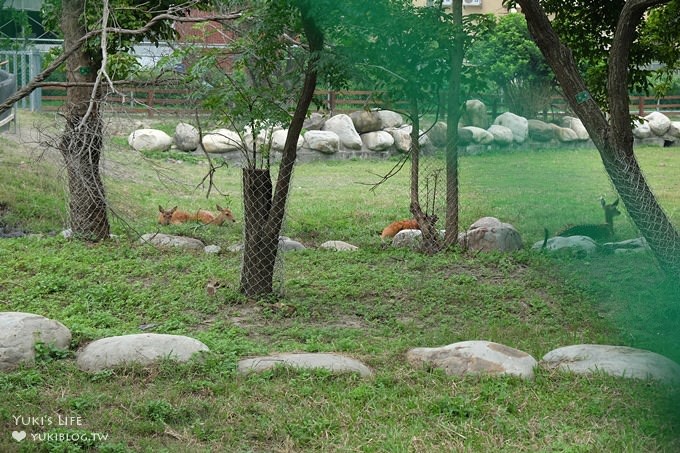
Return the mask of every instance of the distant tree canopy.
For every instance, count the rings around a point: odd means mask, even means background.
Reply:
[[[606,106],[607,90],[608,60],[617,23],[626,0],[603,0],[595,2],[589,2],[557,0],[541,0],[541,5],[547,13],[553,15],[552,25],[565,45],[571,49],[592,95],[600,103]],[[652,7],[637,28],[637,37],[632,43],[630,51],[629,74],[629,91],[651,93],[656,81],[668,82],[672,77],[673,72],[680,68],[680,0],[672,0],[663,5]],[[652,63],[661,63],[662,68],[652,68]]]
[[[494,91],[498,90],[503,97],[503,103],[514,113],[531,118],[548,106],[555,87],[554,74],[529,34],[525,18],[522,14],[507,14],[493,19],[492,26],[482,39],[476,40],[467,56],[470,64],[476,66],[480,74],[490,82],[487,90]]]

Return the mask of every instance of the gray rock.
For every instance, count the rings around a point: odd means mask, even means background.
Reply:
[[[576,133],[578,140],[584,141],[589,139],[589,135],[585,127],[582,122],[579,118],[568,116],[562,117],[562,126],[571,129]]]
[[[644,117],[646,119],[652,133],[658,136],[662,136],[667,133],[671,126],[671,120],[667,116],[660,112],[652,112]]]
[[[488,132],[493,135],[495,143],[502,146],[506,146],[513,143],[513,134],[512,130],[504,126],[494,124],[488,128]]]
[[[574,142],[579,140],[579,136],[573,129],[555,126],[554,131],[556,137],[559,141],[563,143],[567,143]]]
[[[282,152],[284,148],[287,137],[288,131],[287,129],[272,131],[272,139],[271,144],[272,150]],[[301,149],[304,143],[304,139],[302,136],[298,136],[297,145],[297,149]]]
[[[553,128],[551,125],[542,121],[534,119],[530,119],[528,122],[528,128],[529,138],[535,141],[542,142],[547,142],[553,139],[555,135]]]
[[[409,130],[405,128],[401,127],[402,128],[389,128],[384,131],[388,133],[393,137],[394,141],[394,146],[397,151],[404,153],[409,152],[411,148],[412,142]]]
[[[244,244],[233,244],[227,248],[227,251],[234,253],[238,252],[242,252],[244,248]]]
[[[381,122],[381,129],[392,128],[397,128],[403,125],[404,123],[402,115],[396,112],[388,110],[380,110],[376,112]]]
[[[169,135],[162,131],[154,129],[138,129],[131,133],[128,138],[128,144],[134,149],[138,151],[167,151],[172,146],[173,140]]]
[[[286,252],[286,251],[290,251],[303,250],[307,248],[303,244],[299,242],[286,237],[281,236],[279,240],[278,246],[279,250]]]
[[[379,114],[374,111],[357,111],[351,113],[349,115],[353,122],[356,131],[360,134],[368,132],[378,131],[382,129],[382,121]]]
[[[321,130],[327,118],[323,115],[317,112],[313,112],[308,118],[306,118],[303,124],[303,128],[308,131],[315,130]]]
[[[339,251],[354,251],[358,250],[358,247],[343,241],[326,241],[319,246],[320,248],[325,249]]]
[[[61,323],[36,314],[17,312],[0,312],[0,371],[10,371],[22,363],[33,364],[35,357],[35,343],[40,342],[62,349],[68,349],[71,339],[71,332]]]
[[[218,245],[208,245],[204,247],[204,252],[207,254],[217,254],[221,251],[221,247]]]
[[[512,131],[514,143],[524,143],[528,137],[529,130],[528,129],[528,120],[525,118],[514,114],[510,112],[505,112],[495,119],[493,124],[499,125],[507,127]]]
[[[471,250],[490,251],[496,250],[506,252],[520,250],[523,246],[522,240],[520,235],[514,227],[510,224],[502,222],[496,218],[492,217],[484,217],[473,223],[465,234],[463,247]]]
[[[326,154],[332,154],[338,152],[339,148],[340,138],[335,132],[327,131],[319,131],[313,130],[305,133],[304,138],[304,147]]]
[[[147,365],[168,358],[181,362],[186,362],[196,353],[209,351],[208,347],[198,340],[184,336],[163,334],[145,333],[104,338],[93,342],[88,345],[77,354],[77,363],[79,368],[84,371],[93,372],[130,364]]]
[[[193,151],[197,149],[200,143],[199,130],[192,125],[181,122],[176,125],[174,139],[175,145],[179,150],[186,151]]]
[[[342,114],[338,114],[328,119],[321,130],[334,132],[338,135],[341,145],[349,149],[361,150],[362,146],[362,139],[355,129],[352,120],[348,115]]]
[[[676,139],[680,139],[680,121],[673,121],[670,126],[669,129],[666,134],[672,138]]]
[[[242,149],[244,145],[242,139],[238,133],[230,130],[222,128],[214,130],[204,135],[202,141],[202,145],[205,151],[209,153],[221,153],[237,151]]]
[[[477,127],[471,126],[467,126],[459,129],[459,131],[463,130],[467,130],[472,132],[472,143],[484,145],[492,144],[494,141],[494,135],[484,129]]]
[[[447,124],[442,121],[438,121],[433,125],[427,133],[427,135],[431,140],[433,145],[437,147],[445,147],[447,143]]]
[[[466,101],[464,111],[461,120],[464,126],[474,126],[483,129],[487,129],[489,126],[489,118],[485,104],[479,100],[474,99]]]
[[[598,249],[598,245],[592,238],[585,236],[572,236],[566,237],[556,236],[548,239],[545,250],[550,252],[567,251],[579,255],[589,255],[596,252]],[[537,250],[542,248],[544,241],[539,241],[533,244],[532,249]]]
[[[238,371],[243,374],[266,371],[277,367],[286,366],[301,369],[323,369],[328,370],[334,373],[357,373],[364,377],[371,377],[374,373],[370,368],[358,360],[342,355],[331,353],[284,353],[262,357],[256,357],[239,361],[238,366]]]
[[[388,149],[394,144],[394,140],[392,136],[388,132],[382,131],[377,131],[373,132],[369,132],[361,134],[361,139],[364,145],[369,149],[373,151],[383,151]]]
[[[636,122],[632,132],[633,132],[634,137],[640,139],[644,139],[652,137],[652,132],[649,123],[645,122]]]
[[[582,344],[559,348],[547,353],[541,361],[541,366],[548,369],[558,369],[579,374],[588,374],[600,372],[615,376],[638,379],[650,379],[668,383],[680,383],[680,365],[661,355],[649,351],[622,346],[599,345],[593,344]]]
[[[446,374],[460,376],[466,374],[513,375],[526,379],[534,379],[534,368],[538,363],[532,356],[525,352],[497,343],[486,341],[464,341],[437,348],[414,348],[407,352],[407,361],[416,366],[430,366],[443,369]]]
[[[205,246],[200,240],[182,236],[177,236],[160,233],[151,233],[142,235],[140,242],[145,243],[147,242],[160,247],[177,247],[185,249],[198,250],[203,250]]]

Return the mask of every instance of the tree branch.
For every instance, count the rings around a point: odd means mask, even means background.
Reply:
[[[84,45],[87,40],[104,32],[108,33],[128,35],[143,35],[149,32],[158,22],[166,20],[180,22],[196,23],[210,21],[229,21],[237,19],[241,17],[242,11],[227,14],[210,15],[203,17],[186,17],[177,15],[170,12],[164,13],[154,17],[142,27],[137,29],[127,29],[115,27],[107,27],[103,29],[93,30],[84,35],[70,48],[65,50],[64,53],[57,58],[43,71],[34,77],[29,83],[5,100],[0,106],[0,114],[11,108],[13,104],[26,97],[33,91],[40,86],[40,84],[65,62],[70,56]]]

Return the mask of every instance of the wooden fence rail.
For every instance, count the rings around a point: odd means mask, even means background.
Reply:
[[[110,108],[117,112],[136,113],[145,113],[151,117],[158,113],[186,114],[193,113],[198,106],[188,102],[190,91],[185,89],[149,88],[130,88],[121,91],[124,95],[115,94],[105,98]],[[399,101],[391,104],[386,102],[382,92],[378,91],[346,90],[342,91],[326,90],[316,90],[314,98],[314,103],[312,107],[333,114],[373,108],[406,109],[406,101]],[[658,98],[650,96],[630,96],[630,112],[642,116],[654,111],[658,111],[668,114],[680,115],[680,95]],[[60,92],[60,94],[42,94],[42,109],[46,111],[58,110],[66,100],[65,90],[57,90],[53,89],[48,92]],[[552,104],[553,113],[563,114],[568,110],[566,102],[561,98],[554,98]],[[497,103],[492,110],[500,112],[504,111],[502,104]]]

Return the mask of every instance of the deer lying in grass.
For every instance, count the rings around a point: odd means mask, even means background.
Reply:
[[[571,226],[567,227],[556,234],[556,236],[566,237],[573,236],[586,236],[591,238],[597,242],[604,242],[612,240],[614,236],[613,218],[621,214],[617,208],[619,201],[618,197],[612,204],[607,204],[604,198],[600,198],[601,203],[605,216],[605,224],[584,224]],[[548,232],[545,228],[545,232],[544,249],[548,239]]]
[[[384,228],[381,234],[381,239],[383,240],[394,237],[399,231],[407,229],[413,229],[420,230],[417,220],[413,219],[408,219],[406,220],[396,221],[390,224]],[[425,216],[432,224],[436,223],[438,219],[435,215]]]
[[[176,225],[188,222],[195,221],[205,224],[221,226],[226,221],[235,222],[234,216],[229,208],[223,208],[216,204],[218,215],[208,211],[200,209],[194,214],[182,210],[178,210],[176,206],[168,210],[163,209],[163,207],[159,205],[159,210],[158,223],[162,225]]]

